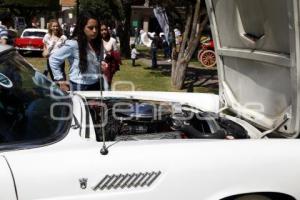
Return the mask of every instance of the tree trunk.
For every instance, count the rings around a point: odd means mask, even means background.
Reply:
[[[186,68],[188,63],[183,60],[184,56],[185,49],[188,39],[189,34],[190,32],[190,28],[192,21],[193,14],[192,10],[192,6],[190,6],[188,12],[188,14],[185,29],[179,52],[180,53],[177,53],[173,52],[174,57],[173,55],[172,61],[174,59],[176,59],[176,61],[173,61],[172,64],[172,78],[171,76],[172,85],[177,89],[182,89],[184,83]],[[174,48],[173,51],[175,50]]]
[[[120,48],[122,56],[127,57],[125,58],[130,58],[130,29],[131,11],[131,4],[129,3],[124,3],[123,6],[125,18],[125,22],[123,24],[123,21],[121,26],[123,26],[120,32],[119,31],[120,44]]]
[[[201,34],[203,29],[208,22],[208,18],[207,14],[202,14],[207,11],[201,10],[200,12],[201,4],[201,0],[197,0],[195,6],[190,6],[188,10],[186,23],[184,33],[183,40],[181,44],[180,51],[177,56],[173,49],[172,60],[172,67],[171,80],[172,84],[176,89],[180,89],[184,86],[184,82],[187,68],[191,58],[193,54],[199,43]],[[201,22],[201,16],[205,16],[204,17]]]
[[[172,78],[173,86],[177,89],[182,89],[182,86],[183,88],[186,72],[186,68],[187,70],[188,63],[184,62],[177,61],[177,63],[175,60],[174,64],[176,65],[172,68],[174,68],[174,73]]]

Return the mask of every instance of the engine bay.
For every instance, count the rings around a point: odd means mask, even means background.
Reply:
[[[240,125],[228,119],[221,117],[214,113],[204,112],[192,107],[174,102],[170,102],[152,101],[132,99],[106,99],[102,101],[98,99],[89,99],[88,104],[94,125],[97,139],[99,141],[103,141],[103,131],[105,134],[105,140],[110,141],[141,140],[174,139],[244,139],[249,138],[246,130]]]

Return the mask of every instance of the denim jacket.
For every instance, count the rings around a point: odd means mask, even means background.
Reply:
[[[67,58],[70,64],[69,80],[73,82],[78,84],[91,85],[99,81],[100,75],[100,60],[103,59],[98,57],[93,50],[87,49],[87,62],[88,66],[86,71],[83,73],[80,72],[79,63],[79,51],[78,42],[75,40],[66,40],[65,45],[55,51],[49,58],[49,63],[52,70],[53,74],[55,80],[59,80],[63,79],[63,74],[60,66]],[[102,53],[99,55],[103,55]]]

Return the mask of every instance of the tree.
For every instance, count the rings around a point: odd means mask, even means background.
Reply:
[[[197,0],[194,9],[192,5],[189,5],[187,11],[187,16],[186,23],[184,31],[182,43],[181,44],[179,53],[172,53],[173,57],[172,62],[172,73],[171,78],[173,86],[178,89],[182,89],[184,83],[186,72],[187,67],[198,45],[200,40],[201,34],[204,28],[208,21],[208,17],[205,8],[201,9],[201,0]]]
[[[168,15],[175,14],[176,8],[181,5],[185,8],[185,19],[183,19],[177,12],[177,16],[181,19],[184,25],[184,29],[182,41],[180,45],[179,52],[176,52],[176,48],[173,48],[172,53],[172,65],[171,82],[173,86],[177,89],[182,89],[184,83],[187,67],[197,47],[198,47],[201,35],[204,28],[208,22],[208,18],[205,6],[204,0],[191,0],[178,2],[169,0],[162,0],[161,2],[155,1],[153,2],[165,7],[174,12],[170,13],[169,11]],[[175,20],[170,17],[171,27],[174,27]]]
[[[80,10],[87,10],[92,11],[95,13],[96,13],[100,20],[108,20],[112,21],[116,20],[120,20],[122,16],[122,8],[118,0],[80,0]]]
[[[47,12],[56,11],[60,10],[59,1],[60,0],[38,0],[40,1],[32,0],[1,0],[0,3],[0,7],[8,9],[9,13],[16,16],[23,16],[25,17],[27,22],[30,22],[32,16],[33,16]]]
[[[130,58],[130,29],[131,11],[131,4],[134,2],[131,0],[120,0],[120,2],[122,6],[123,16],[123,20],[120,22],[118,30],[118,34],[120,39],[120,47],[122,55],[127,58]]]

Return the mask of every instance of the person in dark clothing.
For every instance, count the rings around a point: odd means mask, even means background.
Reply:
[[[157,51],[159,43],[159,38],[157,34],[155,32],[153,36],[152,37],[149,33],[147,34],[148,36],[152,41],[151,46],[151,50],[152,66],[150,67],[155,68],[157,67]]]
[[[164,58],[168,58],[169,60],[170,56],[170,54],[169,51],[170,53],[168,41],[167,40],[165,36],[166,35],[162,35],[161,37],[163,50],[164,52]]]

